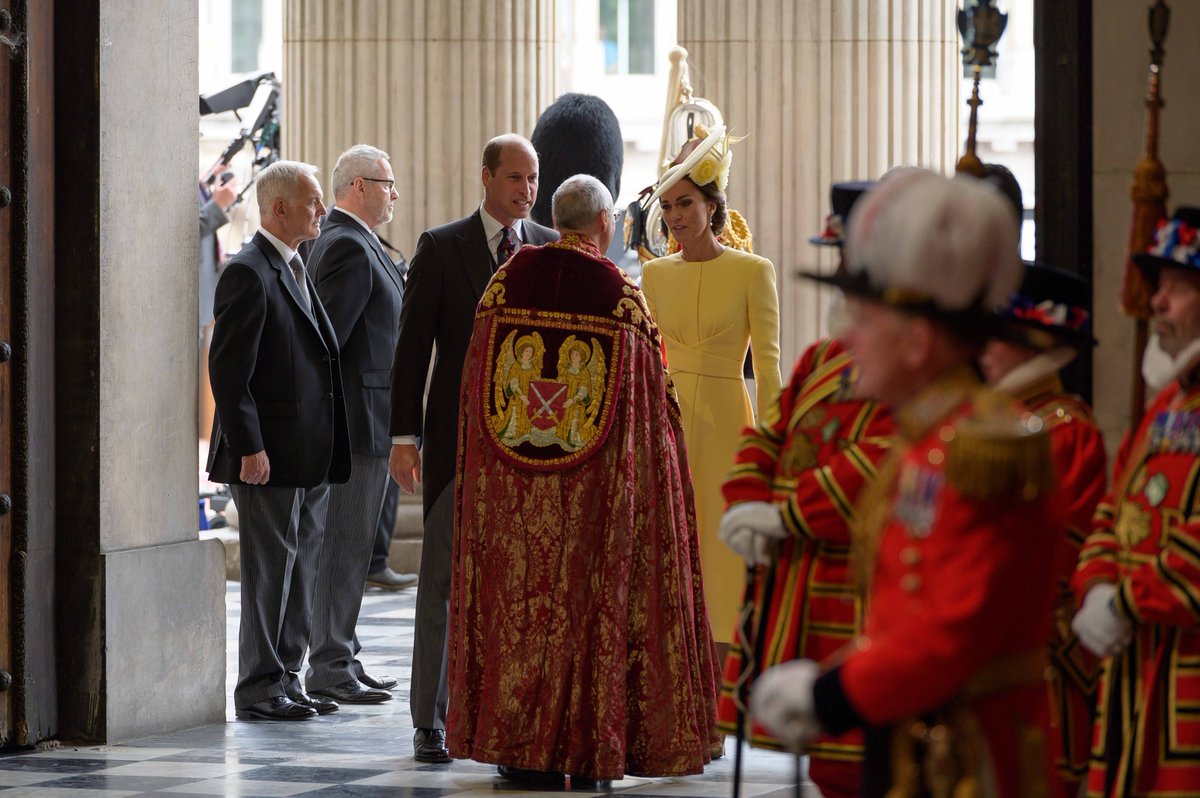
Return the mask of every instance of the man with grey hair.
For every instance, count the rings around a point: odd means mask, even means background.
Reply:
[[[330,211],[308,258],[317,292],[337,335],[352,460],[351,480],[330,488],[328,519],[318,564],[306,685],[308,692],[346,703],[374,703],[390,700],[395,678],[367,675],[358,657],[361,647],[355,629],[362,601],[363,583],[367,579],[377,520],[387,482],[387,459],[391,443],[388,435],[390,366],[398,331],[403,288],[402,279],[373,230],[391,220],[397,193],[387,153],[375,147],[360,143],[343,152],[332,169],[336,207]],[[398,575],[391,571],[377,575],[395,589],[416,584],[415,574]]]
[[[238,680],[233,694],[237,715],[240,719],[301,720],[338,709],[336,702],[308,696],[300,686],[299,672],[308,642],[313,586],[328,506],[329,484],[346,483],[351,467],[336,334],[297,251],[300,242],[316,237],[325,208],[315,166],[280,160],[262,171],[256,183],[262,230],[228,262],[215,291],[215,325],[208,363],[216,410],[208,467],[211,481],[230,484],[240,515],[241,595]]]
[[[630,775],[658,776],[700,773],[718,742],[715,726],[716,658],[703,597],[695,513],[678,407],[662,362],[660,339],[639,288],[603,256],[617,229],[609,192],[595,177],[568,177],[553,195],[552,211],[560,241],[521,249],[495,274],[480,302],[464,364],[451,600],[448,743],[455,756],[496,764],[504,779],[554,788],[570,773],[572,789],[605,788],[600,782]]]

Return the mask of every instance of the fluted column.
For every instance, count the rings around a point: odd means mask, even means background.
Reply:
[[[736,147],[729,191],[731,206],[745,213],[755,236],[755,251],[773,260],[780,272],[783,360],[788,364],[806,345],[824,332],[827,301],[813,285],[794,276],[801,269],[832,268],[831,254],[809,245],[806,238],[819,232],[828,209],[829,185],[834,181],[877,178],[893,165],[910,164],[952,173],[957,150],[961,73],[953,4],[942,0],[757,0],[736,4],[723,0],[679,0],[678,40],[687,49],[696,93],[717,103],[733,133],[752,135]]]
[[[411,257],[418,234],[426,228],[458,218],[475,209],[481,198],[479,159],[483,144],[494,135],[510,131],[530,136],[540,111],[556,97],[556,0],[284,0],[284,155],[321,166],[327,193],[329,175],[338,154],[354,143],[369,143],[389,151],[400,197],[394,220],[380,232]]]

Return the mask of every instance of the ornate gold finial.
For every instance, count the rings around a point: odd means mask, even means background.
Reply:
[[[965,65],[973,70],[973,84],[972,97],[967,101],[971,109],[965,151],[956,166],[956,172],[968,174],[981,179],[984,174],[983,164],[976,154],[978,107],[983,104],[978,92],[983,67],[992,66],[997,55],[995,47],[1007,26],[1007,16],[994,7],[995,0],[967,0],[966,6],[957,13],[958,28],[964,42],[962,52]]]

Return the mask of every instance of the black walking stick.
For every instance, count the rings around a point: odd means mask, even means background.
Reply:
[[[762,612],[756,625],[754,620],[756,606],[755,593],[757,570],[755,566],[747,566],[745,573],[745,586],[742,606],[737,629],[738,642],[741,648],[741,667],[734,688],[736,715],[735,749],[733,783],[733,798],[740,798],[744,743],[746,739],[746,728],[748,724],[748,701],[750,685],[761,672],[763,655],[765,614],[770,605],[770,600],[773,587],[774,561],[762,573],[763,594],[761,605]]]

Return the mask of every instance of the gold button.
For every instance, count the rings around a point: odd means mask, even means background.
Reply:
[[[939,449],[933,449],[928,454],[928,460],[930,464],[936,466],[941,465],[944,459],[944,453]]]
[[[946,443],[953,441],[956,435],[955,428],[951,425],[944,425],[939,431],[939,436],[942,441]]]
[[[900,581],[900,586],[905,592],[912,593],[916,592],[920,588],[921,582],[920,577],[913,573],[908,573],[903,576]]]
[[[915,565],[921,561],[921,552],[914,546],[908,546],[901,550],[900,555],[900,561],[905,565],[911,566]]]

